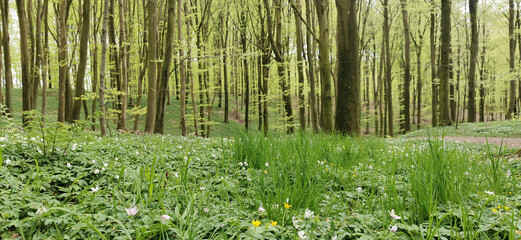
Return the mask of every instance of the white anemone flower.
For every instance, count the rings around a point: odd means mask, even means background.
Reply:
[[[398,228],[397,227],[396,225],[393,226],[388,228],[388,230],[392,232],[396,232]]]
[[[132,216],[136,215],[139,211],[140,210],[136,207],[138,206],[134,206],[134,207],[126,209],[125,208],[126,213],[130,216]]]
[[[402,218],[401,217],[395,214],[394,210],[393,208],[390,212],[390,216],[394,219],[398,220]]]

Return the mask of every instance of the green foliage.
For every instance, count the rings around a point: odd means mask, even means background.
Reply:
[[[520,227],[519,161],[506,159],[501,152],[469,149],[465,145],[435,140],[428,141],[397,139],[351,138],[335,135],[314,135],[301,133],[290,136],[276,135],[265,137],[259,133],[245,133],[233,140],[222,138],[206,139],[150,135],[116,134],[112,137],[100,138],[93,132],[86,131],[83,123],[67,126],[51,122],[34,112],[29,115],[32,120],[26,127],[1,128],[0,149],[2,156],[0,160],[0,237],[5,238],[38,239],[249,239],[296,239],[304,235],[309,239],[401,239],[476,239],[517,238]],[[251,224],[253,219],[261,222],[258,228]],[[137,206],[135,216],[126,212]],[[391,211],[401,219],[392,218]],[[388,230],[395,225],[397,232]]]

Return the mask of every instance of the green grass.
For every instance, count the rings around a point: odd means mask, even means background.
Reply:
[[[461,136],[484,137],[492,137],[521,138],[521,120],[510,120],[508,121],[478,122],[479,123],[460,123],[457,130],[455,126],[443,127],[430,128],[426,128],[416,131],[411,132],[403,136],[407,138],[414,137],[426,137],[434,132],[438,133],[440,135],[444,133],[449,136]]]
[[[348,138],[342,136],[304,133],[285,135],[270,134],[266,139],[261,133],[240,133],[235,139],[183,137],[156,135],[115,134],[101,139],[97,133],[83,130],[81,125],[71,126],[48,121],[43,125],[37,122],[24,129],[12,124],[0,131],[0,234],[1,238],[30,239],[295,239],[304,234],[310,239],[401,239],[515,239],[520,229],[521,189],[519,182],[521,167],[519,160],[506,158],[501,148],[457,143],[408,139]],[[125,210],[136,206],[140,211],[131,217]],[[259,227],[252,226],[252,220],[262,221]],[[170,216],[170,220],[161,220],[161,214]],[[270,221],[278,221],[276,226],[270,225]],[[392,210],[400,219],[391,216]],[[389,231],[395,225],[397,232]]]

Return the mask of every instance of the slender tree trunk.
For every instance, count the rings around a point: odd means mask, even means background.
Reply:
[[[147,107],[146,121],[145,128],[145,132],[151,133],[153,132],[156,114],[157,108],[156,110],[157,97],[156,99],[157,79],[156,67],[157,55],[157,35],[158,31],[157,26],[158,21],[157,10],[157,0],[149,0],[147,5],[149,18],[148,27],[148,84]]]
[[[515,104],[515,98],[516,94],[514,73],[515,71],[515,55],[516,41],[514,29],[514,0],[509,0],[509,66],[511,74],[511,78],[509,82],[510,84],[508,102],[508,110],[506,116],[506,120],[511,120],[514,112]]]
[[[70,4],[71,0],[62,0],[58,3],[58,9],[56,21],[58,26],[57,27],[58,58],[59,64],[59,85],[58,89],[59,94],[58,121],[62,123],[66,121],[67,107],[67,101],[66,94],[68,83],[68,62],[67,57],[68,53],[67,48],[67,44],[68,26],[67,22]]]
[[[486,61],[486,49],[485,40],[486,28],[486,24],[483,24],[483,28],[482,37],[483,38],[482,45],[481,63],[480,74],[480,84],[479,91],[480,95],[479,112],[479,121],[484,123],[485,119],[485,99],[486,95],[485,88],[485,83],[487,80],[488,75],[487,72],[485,61]]]
[[[440,119],[440,126],[447,126],[452,124],[450,113],[449,87],[450,73],[450,61],[451,35],[451,4],[450,0],[442,0],[441,9],[441,47],[440,76]]]
[[[177,27],[178,35],[179,51],[180,79],[180,124],[182,136],[186,136],[186,79],[186,69],[185,64],[186,56],[184,56],[183,44],[182,25],[182,10],[181,8],[182,4],[182,0],[178,0],[177,17]]]
[[[479,42],[479,36],[477,22],[477,10],[478,0],[469,0],[469,4],[471,27],[471,38],[470,57],[469,74],[469,78],[468,89],[469,87],[468,96],[468,122],[476,122],[476,66],[478,54]]]
[[[402,12],[402,17],[404,28],[404,78],[403,102],[404,116],[404,134],[410,131],[411,122],[410,119],[410,83],[411,79],[410,58],[410,33],[409,18],[407,10],[407,4],[406,0],[400,0],[401,4]]]
[[[175,18],[174,14],[175,10],[175,0],[168,0],[167,10],[168,12],[167,29],[165,45],[165,49],[164,58],[161,71],[160,80],[160,84],[158,94],[157,108],[155,128],[154,129],[154,133],[164,134],[164,121],[165,107],[166,95],[168,94],[167,89],[169,77],[170,69],[173,53],[174,34],[175,28]]]
[[[82,97],[85,93],[84,83],[84,79],[86,71],[87,64],[88,50],[88,41],[90,26],[90,0],[84,0],[83,2],[82,23],[80,39],[80,59],[76,78],[75,93],[74,105],[73,110],[73,116],[72,120],[76,121],[80,119]]]
[[[432,106],[432,126],[435,127],[439,124],[437,124],[438,116],[437,118],[438,98],[438,85],[436,82],[437,75],[436,66],[436,41],[435,43],[436,35],[436,17],[434,0],[431,0],[432,7],[430,17],[430,58],[432,90],[431,100]]]
[[[4,50],[3,52],[5,72],[5,95],[6,99],[5,103],[7,108],[6,111],[8,113],[12,113],[6,116],[12,117],[13,108],[12,101],[12,87],[13,89],[12,76],[11,60],[10,51],[10,46],[9,23],[9,8],[8,1],[0,1],[0,8],[2,16],[2,45]]]
[[[360,91],[361,85],[360,81],[359,50],[359,43],[357,17],[357,7],[356,0],[336,0],[337,12],[337,24],[338,28],[337,39],[337,52],[338,66],[337,70],[338,84],[338,94],[336,98],[336,110],[335,129],[343,133],[352,136],[356,136],[360,134],[360,116],[361,112]]]
[[[102,45],[101,54],[100,72],[99,95],[99,102],[101,114],[100,115],[100,123],[101,135],[102,137],[106,136],[107,130],[105,120],[105,99],[104,101],[105,93],[105,82],[106,66],[107,44],[107,32],[108,24],[109,0],[104,0],[103,13],[103,20],[101,40]]]
[[[384,0],[384,26],[383,28],[384,34],[385,61],[386,65],[385,70],[386,92],[386,101],[388,121],[388,130],[390,137],[394,136],[393,123],[393,118],[392,95],[392,83],[391,72],[392,74],[391,63],[390,45],[389,34],[390,30],[389,23],[389,0]]]
[[[241,15],[241,43],[243,54],[242,61],[243,59],[243,69],[244,89],[244,93],[245,115],[245,129],[249,131],[249,116],[250,112],[249,108],[250,102],[249,104],[250,96],[249,92],[250,88],[250,83],[248,66],[247,47],[247,38],[246,34],[247,28],[247,23],[245,13],[244,11]]]
[[[118,0],[119,8],[119,17],[120,31],[119,33],[120,39],[119,43],[120,59],[121,66],[120,71],[120,79],[121,83],[119,91],[121,92],[120,99],[120,111],[117,129],[120,130],[126,130],[126,124],[128,97],[128,73],[127,50],[128,48],[127,43],[126,35],[125,6],[126,8],[125,0]]]
[[[187,34],[187,44],[188,48],[187,57],[187,68],[188,76],[187,74],[188,79],[190,82],[190,91],[192,106],[193,113],[194,127],[195,135],[197,136],[198,135],[197,116],[197,111],[194,93],[195,92],[193,80],[192,70],[191,63],[192,65],[191,57],[191,53],[190,42],[192,38],[191,37],[191,21],[190,17],[187,17],[186,21],[185,19],[186,24]],[[185,1],[184,6],[185,13],[189,14],[189,11],[187,3]]]
[[[21,64],[22,74],[21,78],[22,84],[22,98],[23,112],[22,110],[23,118],[22,120],[25,125],[29,119],[27,117],[24,112],[32,110],[31,105],[31,99],[30,97],[32,93],[31,90],[32,88],[30,78],[30,65],[29,60],[30,60],[28,40],[27,36],[28,36],[26,21],[27,18],[24,3],[22,0],[16,0],[18,18],[19,22],[20,32],[20,38],[21,60]]]
[[[315,89],[316,91],[315,80],[315,62],[314,47],[314,43],[312,39],[310,29],[307,29],[306,38],[306,44],[308,67],[308,78],[310,86],[309,100],[310,108],[311,122],[313,129],[314,133],[318,133],[318,125],[316,105],[316,97],[315,99],[316,94]],[[313,21],[311,11],[312,8],[310,0],[306,0],[306,19],[309,25]]]
[[[299,100],[298,104],[299,108],[299,121],[301,130],[304,131],[306,130],[305,107],[305,102],[304,89],[305,85],[304,74],[304,58],[303,60],[304,51],[302,33],[302,22],[299,16],[301,11],[301,0],[296,0],[296,5],[294,10],[295,12],[296,34],[297,55],[297,59],[298,85],[298,96]]]
[[[48,21],[48,0],[44,0],[43,5],[43,10],[44,32],[44,40],[42,52],[42,71],[41,69],[42,75],[42,106],[41,111],[44,116],[46,114],[47,100],[47,96],[48,76],[49,78],[48,72],[49,66],[48,68],[49,48],[49,41],[48,34],[49,30]]]
[[[329,43],[329,26],[328,22],[329,2],[326,0],[315,0],[316,9],[317,13],[317,17],[319,25],[319,53],[320,71],[320,75],[322,83],[321,91],[322,107],[322,119],[323,117],[322,129],[326,132],[330,132],[333,128],[333,107],[332,84],[330,72],[331,72],[330,60],[330,56],[329,52],[330,48]]]

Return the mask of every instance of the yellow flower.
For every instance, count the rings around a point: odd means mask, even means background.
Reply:
[[[288,209],[292,206],[291,205],[285,202],[284,201],[284,206],[287,210]]]
[[[269,223],[273,226],[276,226],[277,225],[277,221],[272,221]]]
[[[254,227],[259,227],[261,224],[262,223],[258,220],[254,220],[253,219],[252,224]]]
[[[268,173],[266,169],[264,172],[266,175]]]
[[[493,213],[494,212],[498,212],[498,210],[494,208],[492,208]]]
[[[509,209],[506,205],[504,208],[505,210],[509,210]]]
[[[500,209],[501,209],[501,206],[499,204],[497,208]]]

